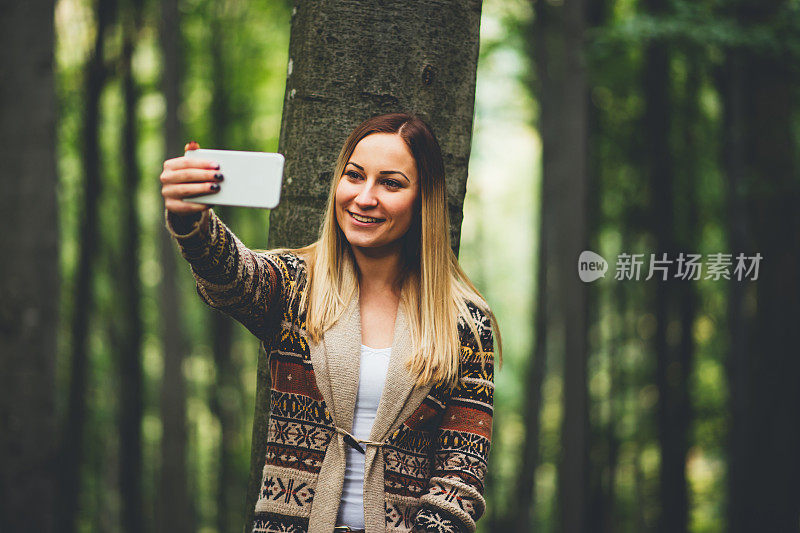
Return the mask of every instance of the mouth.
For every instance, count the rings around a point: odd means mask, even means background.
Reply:
[[[371,225],[379,223],[386,220],[382,218],[369,217],[361,215],[348,211],[347,211],[351,218],[355,221],[361,225]]]

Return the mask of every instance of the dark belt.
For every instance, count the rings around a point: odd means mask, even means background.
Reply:
[[[351,528],[348,526],[335,526],[334,529],[334,533],[365,533],[365,529],[357,529]]]

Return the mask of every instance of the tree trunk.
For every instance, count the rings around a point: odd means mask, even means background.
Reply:
[[[545,211],[543,206],[540,211],[539,230],[539,242],[537,266],[536,300],[534,314],[534,323],[535,341],[529,362],[525,382],[529,384],[523,406],[523,425],[525,433],[522,449],[522,457],[516,482],[515,501],[509,508],[514,510],[513,517],[513,530],[519,533],[527,533],[534,530],[535,509],[536,505],[535,473],[540,463],[540,424],[542,388],[546,372],[547,342],[547,312],[548,308],[547,271],[548,259],[545,241],[547,232],[545,222],[541,214]]]
[[[691,283],[691,281],[675,281],[671,272],[665,282],[657,271],[651,283],[655,283],[655,304],[656,326],[654,345],[656,356],[656,382],[658,390],[658,430],[660,449],[659,499],[660,503],[659,532],[682,533],[688,529],[688,502],[685,467],[687,448],[687,421],[681,418],[682,412],[681,405],[688,385],[684,379],[685,367],[682,363],[677,343],[669,341],[667,331],[672,320],[680,320],[677,298],[679,289],[678,283]],[[677,257],[675,229],[675,209],[673,199],[676,193],[670,130],[672,126],[670,119],[672,104],[670,96],[670,52],[664,42],[655,41],[648,46],[645,57],[644,78],[645,107],[643,128],[645,143],[645,164],[650,183],[652,221],[651,226],[656,242],[655,259],[661,259],[666,252],[668,259]],[[663,15],[668,10],[665,0],[650,0],[647,5],[649,12],[655,16]]]
[[[481,4],[480,0],[427,2],[417,1],[392,3],[377,0],[336,2],[326,1],[298,3],[293,11],[288,72],[279,150],[286,155],[285,181],[280,206],[271,213],[269,245],[294,247],[309,244],[316,239],[336,157],[348,133],[363,120],[379,113],[402,111],[418,113],[431,124],[440,142],[445,161],[453,248],[458,248],[472,127]]]
[[[743,422],[747,416],[750,393],[744,392],[748,390],[747,358],[749,338],[743,304],[746,291],[753,288],[741,283],[731,283],[729,287],[727,317],[730,334],[727,364],[728,388],[739,393],[730,395],[729,402],[731,425],[728,437],[728,529],[732,532],[745,532],[745,527],[738,525],[743,510],[736,508],[746,503],[747,491],[742,485],[740,471],[744,468],[746,459],[744,443],[748,439]],[[718,74],[717,82],[723,103],[723,133],[722,164],[727,181],[727,216],[728,240],[732,250],[750,249],[747,239],[749,228],[748,220],[743,215],[745,207],[742,191],[744,176],[746,147],[745,132],[744,72],[741,52],[731,51],[727,55],[724,66]]]
[[[187,345],[183,324],[183,308],[178,287],[177,250],[165,229],[160,234],[160,252],[162,271],[159,306],[162,322],[163,357],[164,365],[161,393],[162,440],[161,447],[161,468],[157,514],[157,530],[167,533],[189,532],[194,530],[193,524],[194,520],[188,491],[186,445],[187,436],[186,421],[186,390],[182,368]],[[181,93],[182,67],[182,50],[180,16],[177,0],[161,0],[162,15],[161,38],[164,61],[162,81],[166,104],[166,112],[164,128],[166,157],[175,157],[182,154],[181,128],[178,115]]]
[[[60,460],[59,512],[58,523],[67,533],[75,531],[78,512],[79,495],[82,485],[81,467],[83,463],[84,431],[86,415],[86,398],[89,348],[88,343],[88,332],[94,297],[93,284],[93,273],[98,241],[98,202],[101,192],[101,178],[99,144],[99,132],[100,96],[105,83],[106,71],[104,64],[104,42],[106,30],[113,19],[116,8],[116,2],[97,1],[96,6],[97,27],[94,48],[86,68],[85,88],[86,104],[82,127],[82,157],[85,180],[83,188],[84,195],[82,204],[80,228],[80,245],[75,284],[75,300],[71,328],[71,351],[69,391],[66,420],[62,436],[62,456]]]
[[[761,254],[762,258],[757,282],[731,280],[731,351],[729,362],[732,419],[730,432],[728,530],[734,533],[749,531],[796,531],[800,520],[800,456],[800,420],[797,415],[800,393],[796,383],[800,370],[800,361],[796,356],[800,333],[796,322],[800,312],[800,285],[797,274],[800,269],[800,189],[795,158],[796,140],[794,133],[796,86],[796,74],[790,62],[782,54],[770,51],[740,49],[729,51],[723,88],[726,141],[725,165],[729,180],[729,220],[734,253]],[[744,26],[769,24],[782,14],[787,2],[774,0],[766,2],[745,1],[739,4],[736,15]]]
[[[121,520],[122,530],[128,533],[137,533],[143,531],[142,474],[142,439],[143,391],[142,346],[143,327],[141,313],[141,281],[139,277],[140,255],[140,224],[137,204],[140,176],[140,170],[136,155],[138,139],[137,113],[138,93],[132,73],[132,58],[141,15],[138,2],[131,2],[132,9],[120,10],[126,15],[123,20],[122,81],[125,110],[123,130],[123,184],[121,198],[123,225],[121,239],[123,243],[122,249],[121,276],[122,341],[119,345],[120,401],[119,429],[120,439],[120,474]]]
[[[241,530],[243,517],[241,512],[247,488],[236,473],[236,460],[237,442],[240,429],[240,408],[242,397],[238,383],[238,371],[232,357],[232,347],[234,331],[234,320],[220,312],[212,312],[209,317],[211,324],[211,340],[217,377],[211,399],[212,410],[220,425],[220,438],[218,454],[216,503],[217,507],[216,524],[218,533],[230,533]],[[227,79],[224,58],[223,42],[225,37],[222,18],[226,11],[224,2],[218,8],[212,21],[212,34],[217,36],[210,42],[212,78],[212,90],[211,113],[213,128],[211,134],[212,147],[222,149],[228,146],[228,131],[232,114],[229,95],[232,88],[225,83]],[[218,207],[214,210],[233,227],[234,210]]]
[[[540,132],[542,140],[542,197],[543,223],[548,230],[543,243],[548,259],[548,289],[553,291],[553,326],[564,335],[562,341],[547,342],[558,355],[563,355],[564,409],[562,428],[562,453],[559,471],[560,530],[569,533],[584,532],[587,527],[588,445],[588,421],[586,379],[587,345],[587,289],[575,273],[577,258],[587,243],[586,215],[588,115],[586,93],[586,75],[583,52],[586,6],[584,0],[566,0],[559,6],[541,2],[536,12],[536,23],[534,29],[536,70],[539,82],[540,108]]]
[[[603,417],[605,407],[610,412],[613,408],[613,389],[610,385],[607,397],[592,398],[587,389],[588,431],[588,476],[587,519],[595,533],[602,533],[613,514],[613,480],[616,459],[614,450],[616,422],[613,416]],[[586,84],[584,96],[587,108],[587,135],[586,218],[587,250],[602,250],[599,228],[603,226],[601,185],[605,163],[602,153],[602,112],[593,102],[592,89],[597,80]],[[591,285],[587,291],[587,317],[586,330],[599,329],[611,319],[603,312],[604,300],[610,299],[610,292],[597,285]],[[586,4],[585,14],[588,33],[596,33],[607,21],[610,10],[607,0],[595,0]],[[602,367],[602,361],[607,361],[609,381],[613,383],[612,370],[615,365],[615,351],[605,349],[614,342],[610,339],[604,340],[598,337],[594,349],[587,340],[587,359],[592,352],[596,367]],[[592,53],[587,53],[587,71],[597,71],[598,67],[588,64]],[[587,365],[592,366],[590,360]]]
[[[665,518],[660,522],[664,531],[677,531],[680,526],[685,531],[689,529],[691,503],[689,499],[689,488],[686,472],[689,448],[691,440],[690,432],[693,416],[691,397],[691,378],[695,354],[694,324],[697,313],[697,289],[695,283],[683,281],[676,289],[673,320],[680,325],[680,333],[670,365],[666,370],[667,384],[671,389],[670,397],[671,402],[670,423],[674,447],[670,464],[664,463],[667,468],[673,468],[671,486],[675,498],[680,498],[676,505],[684,507],[670,519]],[[698,249],[699,239],[697,232],[697,185],[700,179],[700,162],[698,124],[702,119],[700,104],[700,65],[698,59],[702,51],[690,48],[686,54],[687,76],[683,92],[683,105],[681,111],[682,128],[680,170],[675,173],[675,188],[670,194],[683,205],[681,210],[675,209],[675,242],[680,251],[694,252]],[[662,500],[663,509],[669,514],[676,511],[666,500]]]
[[[0,531],[54,531],[57,523],[55,519],[57,431],[55,407],[55,371],[59,292],[59,239],[56,191],[55,100],[53,74],[53,1],[12,2],[3,8],[5,28],[0,41],[0,90],[0,152],[6,165],[3,195],[0,204],[5,219],[14,225],[0,234],[0,248],[4,251],[0,266],[0,420]]]
[[[481,5],[481,0],[424,2],[342,1],[323,0],[318,2],[298,2],[293,10],[286,89],[279,149],[287,157],[281,205],[270,215],[269,246],[301,246],[316,241],[336,157],[348,133],[363,120],[379,113],[401,111],[417,113],[429,122],[437,135],[444,155],[451,226],[451,246],[458,249],[467,171],[471,142]],[[264,460],[269,399],[266,358],[262,356],[259,360],[258,381],[247,510],[250,525]]]

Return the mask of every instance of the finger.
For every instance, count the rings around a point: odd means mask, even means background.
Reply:
[[[173,213],[181,215],[186,214],[201,212],[212,207],[210,205],[195,203],[174,199],[167,199],[165,202],[165,206],[167,210]]]
[[[178,170],[186,168],[194,168],[213,169],[218,170],[220,167],[219,163],[211,161],[199,159],[190,158],[183,156],[181,157],[173,158],[165,161],[163,166],[164,170]]]
[[[165,170],[160,176],[160,180],[162,184],[172,184],[189,182],[222,181],[225,177],[217,170],[210,170],[189,168],[178,170]]]
[[[184,149],[185,153],[187,151],[196,150],[200,148],[199,144],[195,141],[190,141],[190,142],[186,144]]]
[[[165,198],[182,199],[207,194],[217,193],[220,189],[219,184],[205,182],[203,183],[192,183],[170,184],[162,186],[162,196]]]

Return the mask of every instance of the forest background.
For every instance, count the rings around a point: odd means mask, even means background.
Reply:
[[[504,366],[496,375],[494,435],[481,531],[651,532],[800,531],[800,327],[800,221],[798,177],[800,2],[792,0],[486,0],[482,3],[474,119],[459,246],[461,264],[492,305],[504,336]],[[279,146],[293,5],[281,0],[62,0],[7,3],[0,11],[11,23],[2,40],[0,153],[6,167],[0,279],[0,454],[1,458],[0,530],[161,531],[239,532],[245,527],[253,426],[259,347],[255,337],[201,304],[188,269],[166,237],[158,177],[163,159],[176,156],[189,139],[207,148],[276,151]],[[220,209],[227,224],[251,248],[267,247],[268,215],[261,210]],[[578,276],[578,254],[591,249],[609,262],[605,277],[586,284]],[[702,254],[697,280],[679,260],[680,254]],[[361,2],[378,17],[391,17],[391,2]],[[740,252],[748,261],[760,254],[759,271],[736,269]],[[641,273],[626,269],[625,254],[642,254]]]

